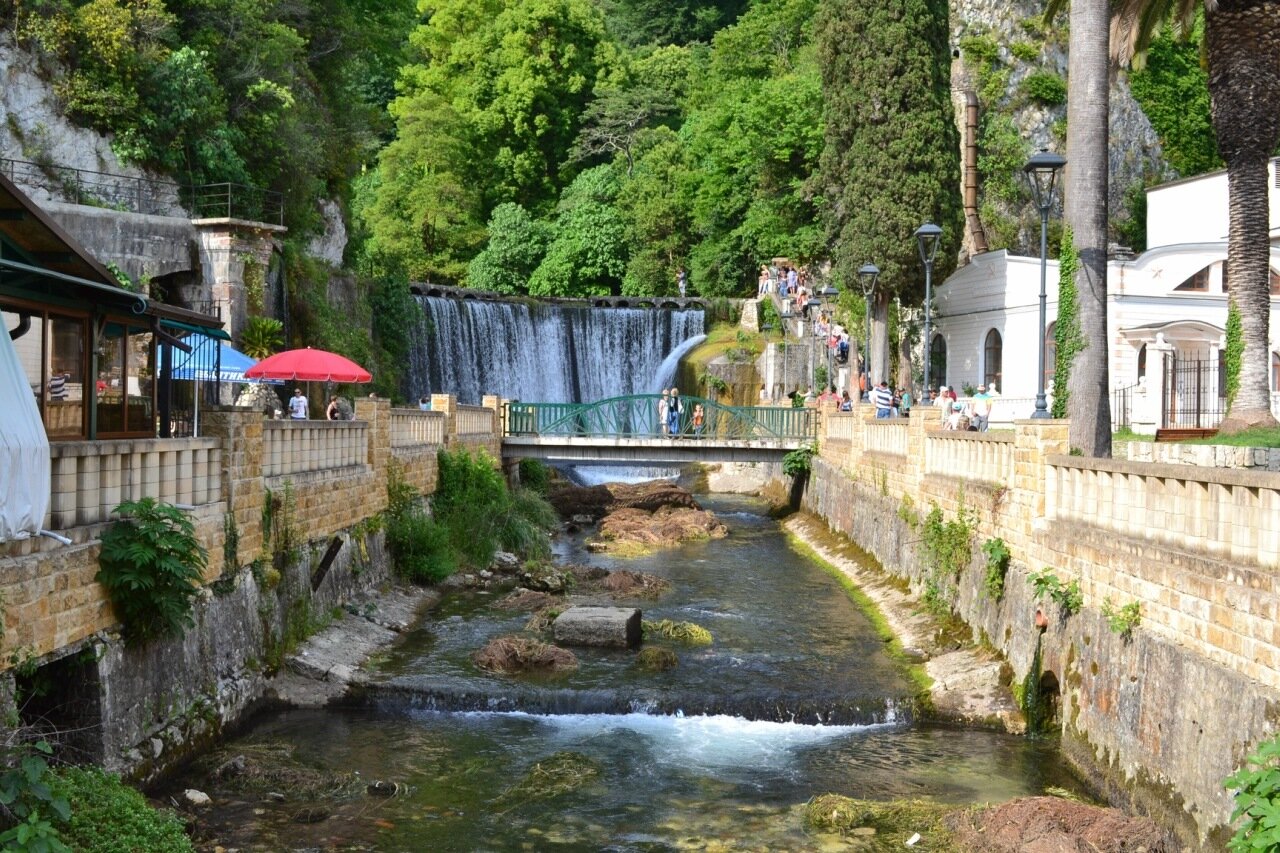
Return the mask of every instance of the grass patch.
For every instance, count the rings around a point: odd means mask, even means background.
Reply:
[[[897,800],[886,802],[859,800],[829,793],[817,796],[806,803],[804,812],[806,825],[816,830],[847,835],[862,829],[875,830],[868,840],[871,850],[904,850],[909,838],[918,833],[923,843],[919,849],[934,851],[959,851],[943,820],[957,808],[920,800]]]
[[[930,691],[934,682],[927,674],[923,665],[907,654],[900,639],[890,626],[879,606],[849,577],[822,557],[815,549],[797,537],[794,533],[788,532],[787,536],[793,549],[811,561],[838,582],[849,598],[868,619],[875,633],[880,637],[889,656],[902,667],[917,690],[917,699],[926,707],[931,706]],[[898,580],[886,574],[886,579],[892,582]]]
[[[1112,441],[1113,445],[1123,442],[1138,441],[1154,441],[1154,435],[1145,435],[1134,432],[1131,427],[1125,426],[1113,432],[1112,437]]]
[[[1214,436],[1206,438],[1189,439],[1180,443],[1192,445],[1223,445],[1227,446],[1267,448],[1280,447],[1280,427],[1257,427],[1248,430],[1231,434],[1220,433]]]
[[[182,822],[170,809],[154,809],[142,794],[123,783],[119,777],[96,768],[64,767],[56,771],[55,788],[66,796],[71,805],[71,818],[58,829],[61,840],[78,853],[125,853],[129,851],[147,851],[151,853],[188,853],[194,849],[184,830]]]

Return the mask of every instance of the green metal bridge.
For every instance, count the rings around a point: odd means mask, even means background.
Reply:
[[[640,465],[645,464],[676,464],[695,461],[775,462],[787,453],[815,441],[818,412],[812,409],[728,406],[702,397],[680,397],[682,409],[674,433],[667,431],[659,418],[660,395],[631,395],[587,403],[542,403],[510,402],[506,407],[502,447],[504,459],[537,458],[559,463]],[[695,409],[701,405],[702,423],[695,424]]]

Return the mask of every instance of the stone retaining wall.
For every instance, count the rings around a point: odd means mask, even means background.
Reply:
[[[959,453],[935,431],[937,413],[926,409],[911,418],[905,454],[863,449],[860,430],[829,416],[803,505],[876,556],[887,570],[923,590],[933,571],[923,550],[921,520],[935,504],[952,520],[962,505],[975,519],[970,565],[944,594],[961,618],[1008,656],[1020,684],[1030,670],[1039,634],[1034,624],[1037,608],[1050,616],[1041,649],[1046,691],[1061,690],[1065,750],[1113,800],[1125,801],[1175,827],[1192,849],[1221,850],[1233,805],[1221,783],[1256,745],[1275,731],[1280,707],[1280,648],[1276,625],[1280,594],[1275,580],[1280,524],[1280,478],[1268,474],[1088,459],[1066,455],[1066,421],[1019,421],[1011,438],[1012,451],[976,446]],[[1085,601],[1082,612],[1067,618],[1052,601],[1034,599],[1027,575],[1048,568],[1066,582],[1078,581]],[[998,535],[1014,554],[1002,598],[995,602],[984,592],[982,542]],[[1108,601],[1114,608],[1137,601],[1142,617],[1140,625],[1126,638],[1112,632],[1102,612]],[[1000,481],[992,472],[1011,469],[1011,475]]]

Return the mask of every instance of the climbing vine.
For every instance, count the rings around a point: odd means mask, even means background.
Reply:
[[[1239,377],[1243,354],[1244,346],[1242,323],[1240,314],[1234,300],[1229,300],[1226,327],[1226,348],[1225,352],[1226,386],[1228,409],[1232,405],[1239,387]]]
[[[1059,281],[1058,312],[1054,334],[1056,351],[1054,368],[1052,418],[1063,418],[1067,416],[1068,384],[1071,366],[1076,356],[1086,345],[1079,326],[1079,307],[1074,275],[1079,267],[1079,258],[1074,246],[1073,235],[1069,227],[1064,228],[1059,256],[1060,277]]]
[[[928,569],[925,581],[924,599],[927,607],[935,613],[949,612],[949,600],[962,572],[972,559],[972,539],[977,523],[976,513],[961,500],[954,519],[948,521],[940,507],[934,504],[924,519],[920,531]]]

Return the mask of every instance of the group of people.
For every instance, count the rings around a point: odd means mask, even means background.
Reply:
[[[975,394],[965,403],[961,403],[955,390],[944,385],[939,388],[937,392],[930,391],[931,404],[943,409],[943,428],[947,430],[973,431],[986,432],[989,428],[991,414],[997,392],[994,383],[990,389],[984,384],[980,384]]]
[[[288,416],[289,420],[304,420],[309,419],[309,401],[300,388],[295,389],[287,404]],[[325,409],[325,419],[332,421],[349,420],[353,418],[353,414],[337,395],[331,395]]]
[[[662,435],[674,439],[679,439],[684,431],[682,420],[685,410],[678,388],[674,387],[669,390],[664,389],[658,404],[657,413]],[[701,402],[696,402],[691,412],[688,424],[692,429],[695,438],[701,438],[706,418],[705,408]]]

